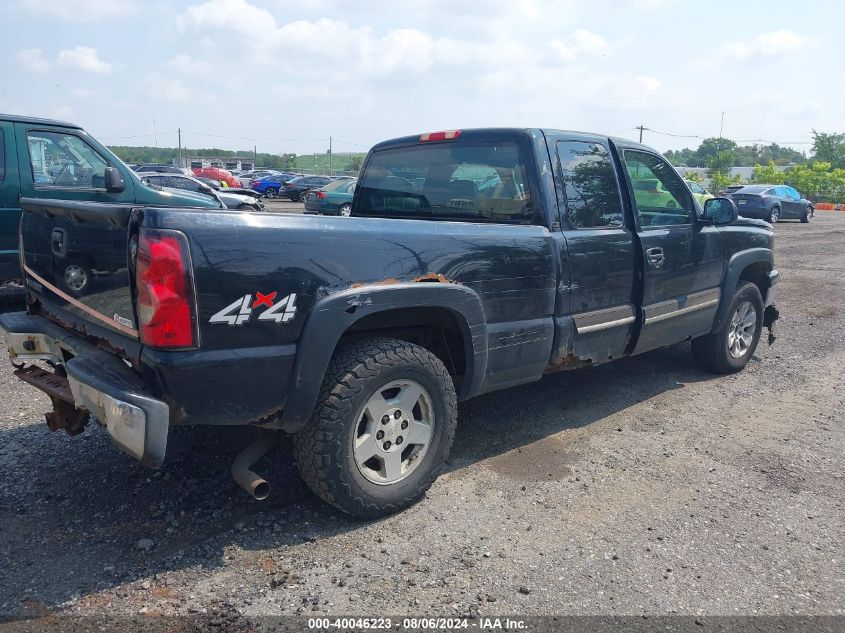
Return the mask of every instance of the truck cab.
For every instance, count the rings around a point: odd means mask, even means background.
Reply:
[[[160,190],[147,185],[122,161],[79,126],[60,121],[0,114],[0,282],[22,279],[18,249],[18,227],[21,215],[20,198],[71,201],[108,205],[219,208],[218,202]],[[65,287],[79,293],[91,279],[101,265],[112,266],[111,262],[96,261],[96,248],[90,250],[84,230],[77,227],[71,235],[66,232],[63,251],[59,256],[65,259]]]

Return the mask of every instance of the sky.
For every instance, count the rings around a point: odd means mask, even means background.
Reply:
[[[176,146],[180,127],[183,146],[299,153],[324,152],[331,135],[335,152],[364,151],[380,140],[428,131],[490,126],[551,127],[639,138],[635,126],[644,125],[643,141],[661,151],[695,146],[705,137],[722,134],[743,144],[772,141],[809,151],[812,130],[845,133],[845,38],[845,3],[834,1],[791,2],[745,0],[697,2],[686,0],[393,0],[0,0],[0,112],[57,118],[77,123],[106,144]]]

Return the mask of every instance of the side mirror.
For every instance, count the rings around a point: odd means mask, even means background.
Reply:
[[[119,193],[125,191],[125,183],[123,177],[120,172],[116,167],[106,167],[104,174],[104,185],[107,192],[114,193]]]
[[[729,224],[737,220],[738,216],[737,206],[732,199],[721,197],[716,197],[705,201],[704,208],[703,219],[708,220],[714,225],[722,225]]]

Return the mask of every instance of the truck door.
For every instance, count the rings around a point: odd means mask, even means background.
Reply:
[[[643,322],[634,352],[639,353],[710,332],[718,305],[723,268],[718,231],[715,227],[698,224],[692,195],[678,174],[662,157],[640,147],[628,148],[622,147],[621,156],[629,182],[629,190],[634,210],[643,266],[643,278],[641,303]]]
[[[0,121],[0,283],[14,279],[21,279],[18,260],[18,226],[20,218],[20,208],[19,203],[20,193],[17,164],[15,153],[15,141],[13,124]]]
[[[552,149],[556,155],[556,188],[560,204],[561,232],[567,251],[569,272],[568,305],[559,300],[557,317],[560,324],[569,324],[560,328],[552,365],[564,368],[571,362],[576,366],[585,363],[598,364],[624,355],[629,344],[635,317],[633,294],[636,267],[634,229],[631,220],[626,220],[616,170],[607,144],[590,137],[565,136],[556,138]]]

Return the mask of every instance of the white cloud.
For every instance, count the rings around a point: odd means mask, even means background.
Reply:
[[[186,54],[178,54],[166,62],[167,65],[175,70],[188,74],[201,73],[207,72],[210,68],[210,65],[206,62],[199,60],[195,60]]]
[[[134,12],[137,8],[136,2],[131,0],[18,0],[19,6],[40,17],[46,16],[75,21],[87,21],[126,15]]]
[[[58,64],[67,67],[94,73],[103,74],[109,74],[112,70],[112,65],[99,59],[96,49],[84,46],[78,46],[72,49],[66,49],[59,52],[58,57]]]
[[[807,38],[799,35],[788,29],[782,29],[776,31],[760,34],[748,40],[730,42],[724,45],[722,49],[723,56],[740,60],[746,60],[757,57],[773,57],[796,51],[809,46],[812,42]]]
[[[45,72],[49,70],[51,66],[50,62],[44,57],[41,49],[36,48],[19,50],[15,55],[17,62],[26,70],[32,72]]]
[[[181,79],[175,78],[168,78],[154,73],[146,76],[146,81],[150,96],[156,101],[163,101],[176,104],[182,104],[190,101],[193,95],[191,90]]]
[[[571,61],[583,56],[604,56],[608,54],[608,44],[604,37],[600,35],[585,29],[577,29],[564,39],[555,39],[550,42],[551,47],[561,59]]]

